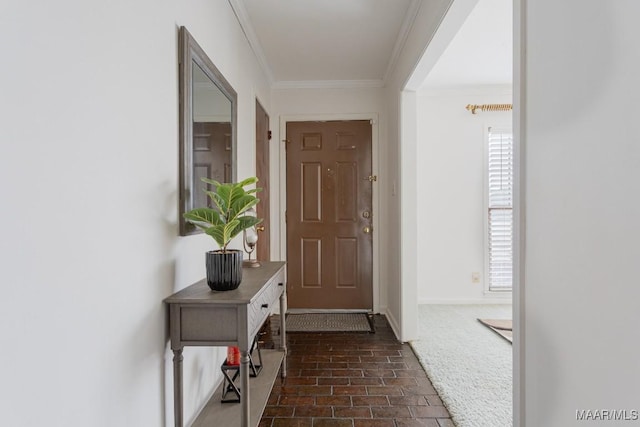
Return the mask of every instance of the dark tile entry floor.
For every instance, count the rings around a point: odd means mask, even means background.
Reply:
[[[376,333],[288,333],[287,378],[276,380],[260,423],[261,427],[454,427],[449,415],[409,345],[398,342],[385,317],[380,314],[373,317]],[[266,346],[276,343],[279,337],[276,332],[263,336]],[[271,320],[272,327],[279,322]]]

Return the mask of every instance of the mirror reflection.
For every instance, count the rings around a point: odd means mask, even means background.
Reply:
[[[212,204],[211,199],[207,197],[205,190],[207,186],[200,178],[205,177],[222,182],[231,182],[232,142],[231,115],[231,102],[195,62],[192,67],[193,71],[193,123],[193,178],[192,186],[194,207],[202,207]]]

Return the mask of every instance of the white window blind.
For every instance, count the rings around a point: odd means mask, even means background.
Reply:
[[[513,136],[511,131],[489,128],[488,137],[488,271],[488,285],[490,291],[512,291],[513,255]]]

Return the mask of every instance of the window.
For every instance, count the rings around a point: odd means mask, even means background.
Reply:
[[[512,291],[513,255],[513,136],[511,130],[489,128],[488,135],[488,160],[487,187],[488,213],[487,260],[488,278],[487,282],[489,291]]]

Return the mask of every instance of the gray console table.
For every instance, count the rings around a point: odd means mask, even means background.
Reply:
[[[238,288],[232,291],[218,292],[211,291],[204,279],[172,295],[164,300],[169,306],[170,338],[173,352],[175,427],[183,427],[183,346],[239,346],[241,354],[240,374],[241,404],[240,419],[242,427],[250,427],[249,351],[253,339],[278,299],[280,304],[281,347],[284,353],[281,373],[283,377],[286,373],[286,330],[285,326],[286,300],[285,262],[263,262],[261,268],[244,268],[242,282]]]

